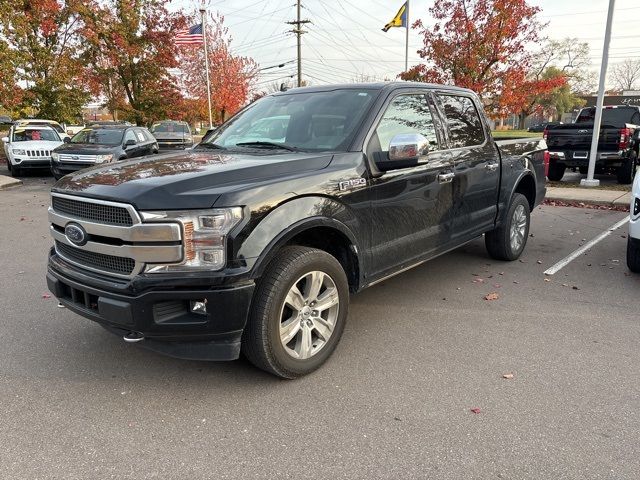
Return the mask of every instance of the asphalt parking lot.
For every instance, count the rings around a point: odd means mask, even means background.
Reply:
[[[229,363],[188,362],[163,357],[128,344],[48,299],[44,275],[49,240],[46,210],[51,177],[25,177],[23,186],[0,192],[0,236],[3,248],[0,331],[0,478],[129,479],[154,478],[187,479],[213,478],[424,479],[636,479],[640,470],[640,320],[640,276],[629,274],[625,264],[626,226],[549,278],[542,272],[626,216],[620,212],[545,206],[535,210],[528,246],[521,260],[506,264],[489,259],[480,240],[353,296],[349,321],[342,342],[329,362],[313,375],[294,381],[282,381],[256,369],[243,360]],[[497,293],[497,300],[484,300],[490,293]]]

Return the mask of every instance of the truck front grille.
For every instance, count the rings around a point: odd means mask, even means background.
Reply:
[[[135,260],[131,258],[121,257],[92,252],[78,248],[72,247],[56,240],[55,247],[60,256],[70,261],[80,265],[110,273],[122,275],[131,275],[135,267]]]
[[[52,206],[55,211],[94,222],[114,225],[129,226],[133,225],[133,220],[126,208],[74,200],[64,197],[53,196],[52,199]]]

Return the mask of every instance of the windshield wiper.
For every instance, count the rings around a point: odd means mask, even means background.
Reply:
[[[202,147],[210,149],[215,149],[224,150],[227,148],[220,145],[218,145],[214,143],[201,143],[196,146],[198,147]]]
[[[241,142],[236,144],[236,146],[240,146],[255,147],[260,148],[262,147],[276,149],[281,149],[294,152],[300,151],[300,149],[284,144],[275,143],[271,142],[257,141],[252,142]]]

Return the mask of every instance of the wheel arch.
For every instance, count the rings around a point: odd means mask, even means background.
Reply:
[[[335,219],[323,217],[312,217],[300,220],[278,234],[265,248],[254,264],[251,275],[255,278],[261,277],[268,265],[283,247],[296,245],[314,248],[324,251],[335,257],[342,266],[347,276],[350,290],[355,293],[361,284],[361,274],[362,270],[360,253],[355,236],[344,224]]]
[[[533,175],[529,172],[524,172],[518,179],[515,183],[512,191],[510,196],[509,205],[513,198],[514,194],[519,193],[525,196],[529,204],[530,210],[532,212],[536,204],[536,196],[537,194],[536,181]]]

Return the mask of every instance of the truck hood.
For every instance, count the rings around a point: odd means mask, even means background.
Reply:
[[[283,181],[304,172],[323,169],[331,163],[332,155],[296,152],[286,153],[262,152],[251,154],[236,152],[214,152],[194,150],[184,152],[161,155],[107,164],[82,170],[64,177],[54,185],[51,191],[134,204],[139,210],[187,209],[210,208],[221,194],[277,178]]]
[[[62,141],[52,141],[36,140],[31,141],[12,142],[8,145],[10,149],[32,150],[36,150],[43,149],[52,150],[60,145],[62,145]]]

